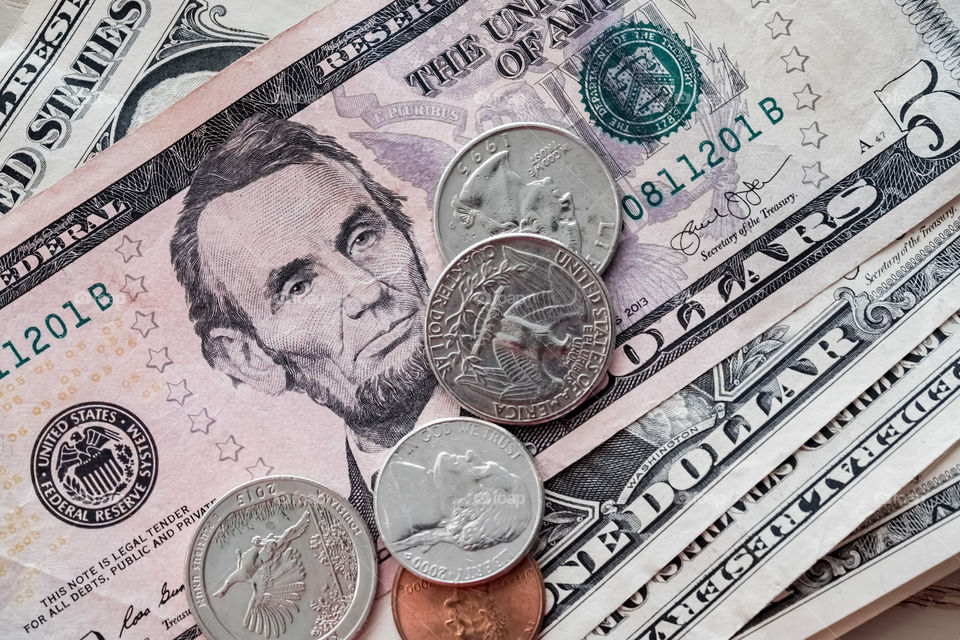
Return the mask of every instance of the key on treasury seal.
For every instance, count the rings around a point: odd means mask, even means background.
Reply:
[[[492,581],[477,586],[459,587],[433,584],[402,569],[397,573],[392,592],[392,608],[395,623],[402,640],[459,640],[467,638],[510,638],[514,640],[531,640],[536,636],[543,615],[545,603],[543,580],[537,565],[528,554],[515,568]]]
[[[441,385],[472,413],[495,422],[520,425],[545,422],[564,415],[587,398],[606,370],[613,350],[612,311],[605,288],[599,276],[584,260],[555,240],[531,234],[510,234],[492,237],[463,252],[446,267],[429,297],[425,325],[428,359]]]
[[[492,236],[509,232],[538,233],[557,240],[578,254],[598,272],[602,272],[613,257],[620,231],[620,208],[614,181],[600,157],[580,140],[558,127],[535,123],[519,123],[498,127],[482,134],[466,145],[448,166],[440,180],[435,203],[434,218],[436,236],[442,253],[448,260],[473,244]]]
[[[473,418],[451,418],[428,423],[405,436],[387,458],[375,487],[374,510],[377,523],[387,548],[401,565],[416,575],[433,582],[455,585],[482,583],[504,573],[526,555],[536,537],[543,509],[543,487],[532,458],[519,440],[501,427]]]
[[[188,601],[195,621],[205,637],[211,640],[258,637],[279,639],[332,637],[349,638],[360,628],[368,613],[374,597],[377,570],[373,540],[359,515],[349,503],[322,485],[302,478],[275,476],[244,483],[218,500],[208,511],[196,529],[190,548],[186,569]]]

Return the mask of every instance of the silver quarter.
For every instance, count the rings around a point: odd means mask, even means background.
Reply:
[[[507,571],[524,557],[536,538],[543,512],[543,487],[532,458],[520,441],[501,427],[474,418],[452,418],[431,422],[406,435],[393,450],[384,465],[375,487],[374,510],[378,527],[387,548],[406,569],[429,581],[453,585],[474,584],[490,580]]]
[[[435,203],[434,219],[436,235],[441,252],[448,260],[479,241],[503,233],[538,233],[557,240],[578,254],[598,272],[602,272],[612,259],[621,227],[618,198],[614,181],[600,157],[579,139],[560,128],[540,123],[516,123],[495,128],[475,138],[455,156],[441,177]]]
[[[321,484],[302,478],[280,476],[258,479],[235,488],[212,505],[199,524],[192,540],[186,567],[186,584],[190,610],[204,637],[214,640],[233,639],[259,639],[349,638],[358,631],[367,616],[375,594],[377,566],[373,541],[360,516],[349,503]]]
[[[563,416],[588,397],[606,371],[614,347],[612,311],[603,281],[585,261],[556,241],[539,235],[509,234],[488,239],[457,256],[442,273],[428,300],[425,329],[428,359],[440,384],[472,413],[495,422],[507,424],[537,424]]]

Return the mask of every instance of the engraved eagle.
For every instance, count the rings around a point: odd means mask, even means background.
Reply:
[[[254,536],[251,547],[245,551],[237,550],[237,567],[225,580],[223,584],[213,595],[222,598],[236,583],[249,583],[253,589],[243,621],[244,628],[268,638],[279,637],[293,619],[293,614],[299,611],[299,602],[304,588],[305,571],[298,550],[290,548],[290,544],[305,533],[309,522],[309,515],[306,511],[298,522],[277,536],[270,534],[264,537]]]
[[[75,432],[71,434],[69,442],[61,448],[56,467],[58,478],[62,481],[68,472],[78,466],[88,464],[104,451],[121,440],[120,436],[108,429],[98,426],[84,428],[83,433]]]
[[[510,303],[504,294],[505,286],[498,287],[485,311],[477,316],[470,333],[477,336],[471,351],[477,355],[489,345],[497,366],[475,365],[472,370],[473,375],[460,380],[463,384],[496,391],[502,400],[520,401],[537,399],[562,383],[571,349],[571,334],[565,325],[571,321],[582,319],[586,312],[586,303],[580,289],[569,275],[550,261],[539,256],[505,247],[504,254],[510,264],[523,266],[523,278],[512,287],[511,297],[517,301]]]

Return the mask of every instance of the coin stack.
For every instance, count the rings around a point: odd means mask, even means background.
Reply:
[[[543,124],[521,123],[494,128],[473,140],[454,157],[439,181],[434,214],[437,242],[448,263],[429,296],[424,328],[427,357],[440,385],[474,416],[438,420],[422,426],[403,437],[386,458],[374,487],[374,516],[384,545],[401,566],[392,585],[392,612],[403,640],[474,637],[535,638],[546,604],[542,577],[530,553],[543,519],[544,489],[531,454],[520,439],[500,425],[520,427],[559,419],[587,400],[603,379],[613,351],[613,312],[600,274],[613,258],[620,227],[616,187],[604,163],[587,145],[562,129]],[[213,640],[240,636],[244,629],[268,637],[351,637],[359,631],[373,601],[377,571],[374,543],[361,517],[345,499],[307,479],[277,476],[240,485],[213,505],[198,527],[187,562],[187,585],[191,609],[203,634]],[[250,601],[226,597],[239,582],[254,585]],[[235,558],[210,552],[212,541],[217,549],[237,549]]]
[[[603,377],[613,351],[613,315],[606,290],[599,274],[612,260],[620,227],[615,185],[603,162],[588,146],[561,129],[541,124],[513,124],[490,130],[467,145],[451,162],[440,181],[435,206],[435,229],[442,253],[455,255],[441,275],[430,296],[427,307],[425,339],[429,361],[440,384],[471,413],[501,424],[518,425],[538,424],[561,417],[583,402]]]
[[[542,577],[528,554],[538,532],[543,511],[543,488],[532,458],[519,440],[501,427],[474,418],[455,418],[430,423],[404,437],[386,460],[375,490],[375,518],[385,545],[402,567],[394,583],[392,607],[398,630],[405,640],[431,639],[450,635],[450,625],[476,625],[530,630],[530,639],[537,631],[544,606]]]

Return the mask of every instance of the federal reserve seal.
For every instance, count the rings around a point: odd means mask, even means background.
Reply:
[[[154,487],[157,473],[157,452],[155,442],[143,422],[131,412],[116,405],[103,402],[89,402],[70,407],[53,418],[40,433],[33,448],[31,469],[33,485],[43,505],[56,517],[69,524],[86,528],[106,527],[122,521],[131,516],[147,499]]]
[[[699,67],[689,47],[674,33],[646,23],[619,25],[606,30],[588,46],[581,72],[581,93],[583,102],[592,122],[609,135],[627,142],[646,142],[667,136],[688,121],[696,108],[701,89],[701,83]]]

